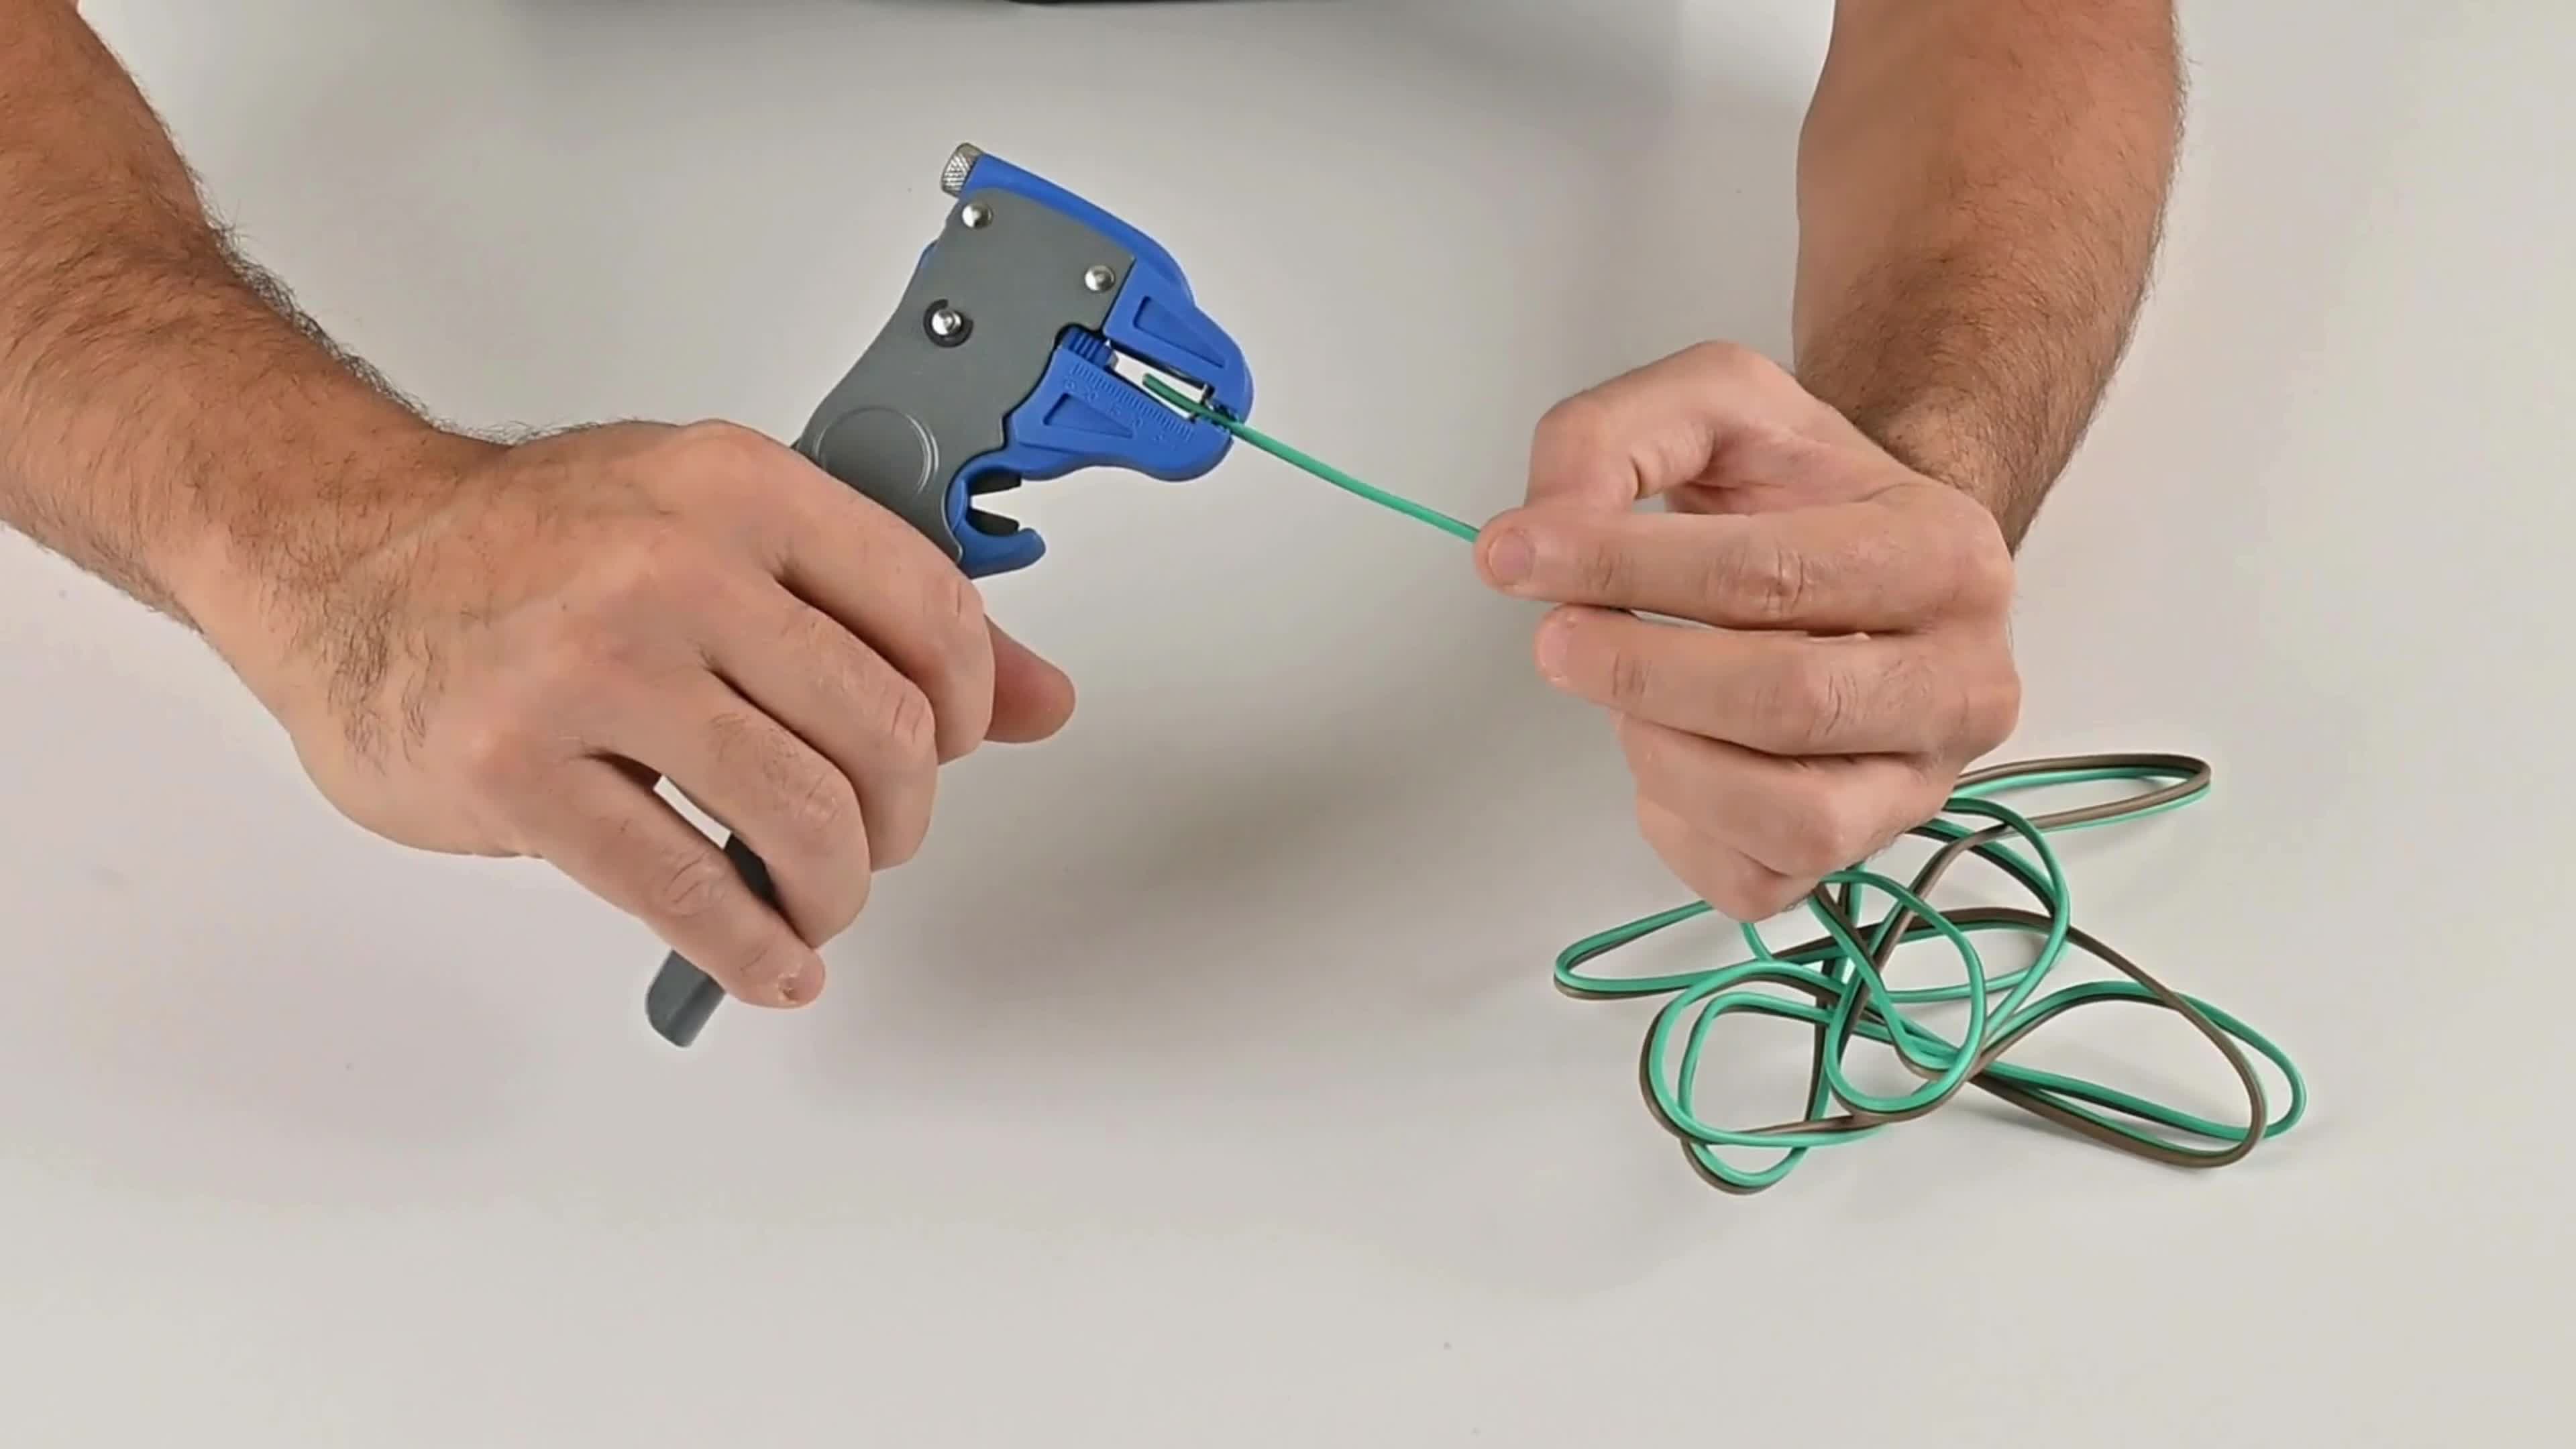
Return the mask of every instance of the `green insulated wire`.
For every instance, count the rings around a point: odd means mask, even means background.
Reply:
[[[1747,955],[1719,967],[1652,976],[1596,975],[1585,968],[1618,949],[1712,912],[1697,902],[1616,926],[1569,945],[1554,962],[1557,987],[1577,999],[1664,998],[1642,1045],[1638,1079],[1649,1109],[1707,1181],[1728,1191],[1754,1192],[1780,1181],[1813,1149],[1851,1143],[1933,1111],[1970,1086],[2084,1137],[2138,1156],[2183,1167],[2222,1167],[2295,1126],[2307,1109],[2306,1081],[2281,1047],[2219,1007],[2174,991],[2073,921],[2070,889],[2049,838],[2067,831],[2142,819],[2205,799],[2212,774],[2204,762],[2183,755],[2133,754],[2035,760],[1981,769],[1964,777],[1940,814],[1910,832],[1935,849],[1907,881],[1858,865],[1827,878],[1803,903],[1822,935],[1776,948],[1751,924],[1738,927]],[[2242,1085],[2249,1109],[2243,1122],[2218,1121],[2111,1086],[2005,1061],[2004,1054],[2038,1027],[2083,1006],[2148,1005],[2175,1013],[2207,1040]],[[1735,1013],[1802,1023],[1814,1037],[1809,1086],[1799,1120],[1747,1127],[1720,1126],[1698,1115],[1696,1078],[1713,1026]],[[1355,478],[1211,409],[1150,377],[1143,384],[1161,400],[1358,497],[1472,542],[1477,528]],[[1929,899],[1956,864],[1976,860],[2030,898],[2030,906],[1936,908]],[[1957,961],[1958,979],[1939,985],[1894,987],[1886,973],[1899,946],[1937,942]],[[1865,1091],[1851,1082],[1845,1061],[1855,1041],[1889,1050],[1920,1084],[1897,1094]],[[2026,814],[1998,798],[2106,782],[2138,787],[2119,800]],[[2123,977],[2043,987],[2070,955],[2090,956]],[[2010,937],[2030,943],[2030,965],[1993,971],[1987,954]],[[2287,1094],[2278,1114],[2248,1049],[2280,1074]],[[1935,1007],[1957,1019],[1947,1035],[1920,1018]]]
[[[1226,429],[1239,439],[1310,474],[1380,506],[1412,518],[1472,543],[1479,536],[1478,528],[1413,501],[1375,487],[1233,419],[1224,416],[1168,386],[1159,379],[1148,375],[1142,380],[1149,391],[1167,403]]]

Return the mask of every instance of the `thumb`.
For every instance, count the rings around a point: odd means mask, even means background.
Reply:
[[[1557,404],[1540,422],[1533,440],[1525,506],[1621,510],[1691,485],[1737,486],[1784,482],[1782,471],[1802,472],[1824,445],[1848,443],[1853,430],[1839,414],[1806,391],[1784,368],[1756,351],[1733,344],[1708,342],[1628,372]]]
[[[1063,672],[989,621],[994,657],[994,704],[987,739],[1006,744],[1034,743],[1052,736],[1062,728],[1074,710],[1075,694],[1072,682]]]

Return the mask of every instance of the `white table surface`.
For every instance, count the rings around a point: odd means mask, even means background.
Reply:
[[[2017,631],[2029,702],[2012,754],[2167,748],[2211,756],[2221,787],[2206,807],[2071,847],[2081,921],[2283,1040],[2318,1093],[2305,1127],[2218,1175],[2152,1168],[1970,1105],[1809,1163],[1753,1200],[1702,1188],[1634,1097],[1642,1008],[1570,1003],[1546,979],[1561,943],[1680,897],[1634,833],[1609,735],[1529,673],[1525,612],[1478,588],[1461,549],[1248,454],[1192,487],[1092,476],[1016,497],[1055,554],[991,590],[996,612],[1075,673],[1086,700],[1066,737],[955,770],[929,853],[884,884],[811,1013],[728,1013],[685,1055],[647,1037],[637,1007],[655,944],[539,867],[415,858],[347,827],[305,786],[276,732],[193,641],[16,541],[0,545],[0,962],[0,1439],[12,1445],[1263,1445],[2548,1443],[2565,1376],[2569,945],[2571,490],[2576,10],[2544,4],[2202,3],[2191,16],[2193,132],[2160,289],[2115,399],[2028,548]],[[992,3],[91,2],[230,216],[327,324],[446,414],[480,423],[719,415],[787,433],[872,331],[941,210],[937,163],[968,139],[1100,198],[1170,244],[1253,358],[1268,424],[1339,463],[1477,518],[1516,498],[1528,424],[1556,396],[1705,335],[1783,344],[1794,133],[1824,38],[1822,4],[1228,4],[1044,11]],[[2226,1072],[2169,1020],[2129,1011],[2071,1030],[2045,1056],[2234,1113]],[[1737,1121],[1795,1100],[1800,1037],[1722,1034]]]

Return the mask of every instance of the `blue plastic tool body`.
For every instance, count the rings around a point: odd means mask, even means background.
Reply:
[[[1207,405],[1233,418],[1249,419],[1253,382],[1241,348],[1198,305],[1184,273],[1167,250],[1134,226],[1048,180],[992,156],[977,157],[960,191],[960,203],[972,203],[982,191],[1004,192],[1061,212],[1114,241],[1132,255],[1098,336],[1075,326],[1063,332],[1029,396],[1007,415],[1005,446],[964,462],[948,494],[949,524],[963,546],[964,571],[978,577],[1024,569],[1044,555],[1044,539],[1029,530],[994,536],[970,527],[967,511],[976,481],[996,473],[1038,482],[1093,467],[1119,468],[1170,482],[1200,478],[1223,460],[1233,441],[1231,433],[1175,411],[1114,371],[1115,353],[1124,353],[1182,382],[1207,388]]]

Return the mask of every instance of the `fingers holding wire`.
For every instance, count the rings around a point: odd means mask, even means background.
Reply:
[[[1824,877],[1876,855],[1907,829],[1939,812],[1944,796],[1940,781],[1911,759],[1894,756],[1781,757],[1627,715],[1619,715],[1614,728],[1640,795],[1784,879],[1812,886]]]

